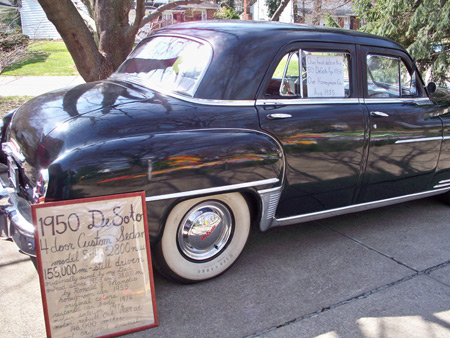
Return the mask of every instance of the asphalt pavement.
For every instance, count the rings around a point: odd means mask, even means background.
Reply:
[[[423,338],[450,337],[450,208],[434,197],[374,210],[270,230],[263,233],[253,232],[241,257],[229,271],[216,279],[193,285],[182,285],[171,283],[155,272],[156,303],[160,327],[128,335],[133,338],[148,337],[319,337],[336,338],[348,337],[383,338],[394,337]],[[38,277],[31,260],[18,253],[13,243],[0,240],[0,303],[3,308],[0,337],[45,337],[45,329]]]

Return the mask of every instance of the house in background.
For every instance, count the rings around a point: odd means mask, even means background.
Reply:
[[[322,0],[322,5],[320,11],[320,26],[325,26],[327,18],[327,12],[336,22],[340,27],[353,30],[358,30],[360,27],[360,22],[355,15],[353,11],[353,1],[343,0]],[[284,10],[280,17],[279,21],[284,22],[293,22],[313,25],[314,16],[314,0],[291,0]],[[269,20],[267,6],[264,0],[260,0],[252,1],[248,0],[250,5],[248,12],[248,15],[243,18],[253,20]],[[245,8],[245,3],[248,1],[241,0],[237,0],[244,3],[244,13],[246,13]]]
[[[161,26],[165,26],[177,23],[185,22],[190,21],[197,21],[212,20],[214,15],[221,7],[217,5],[212,2],[206,2],[206,1],[200,4],[190,4],[176,7],[170,10],[164,12],[161,19],[162,23]],[[168,0],[156,0],[154,5],[159,6],[165,4],[169,2]]]
[[[55,27],[47,18],[45,13],[37,0],[22,0],[22,4],[20,10],[23,34],[27,35],[32,39],[59,39],[61,38]],[[152,25],[150,29],[158,28],[167,25],[180,22],[202,20],[212,20],[214,13],[221,7],[211,2],[203,2],[205,3],[180,6],[176,7],[169,11],[164,12],[161,19],[156,25]],[[146,11],[150,12],[159,6],[169,1],[167,0],[158,0],[150,6],[146,6]],[[81,0],[72,0],[79,9],[87,11]],[[134,13],[132,9],[130,16],[131,21]]]
[[[60,36],[55,27],[47,18],[45,13],[40,5],[37,0],[22,0],[20,11],[22,31],[22,33],[26,35],[31,39],[60,39]]]
[[[20,10],[22,33],[26,35],[31,39],[61,39],[61,38],[54,25],[48,20],[46,15],[44,11],[37,0],[22,0],[21,3]],[[79,0],[72,0],[77,7],[83,9],[87,14],[87,10],[83,3]]]

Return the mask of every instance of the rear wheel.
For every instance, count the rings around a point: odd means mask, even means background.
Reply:
[[[163,235],[155,253],[159,268],[163,274],[172,279],[182,282],[197,282],[215,277],[226,271],[237,259],[244,247],[248,237],[250,228],[250,215],[247,203],[241,194],[237,193],[222,194],[183,201],[174,207],[167,218]]]

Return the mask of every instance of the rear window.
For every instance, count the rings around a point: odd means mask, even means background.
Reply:
[[[193,96],[206,69],[210,61],[212,53],[211,47],[196,41],[178,37],[163,36],[156,37],[138,46],[112,77],[115,79],[120,79],[135,82],[153,89],[164,92],[172,92],[184,95]]]

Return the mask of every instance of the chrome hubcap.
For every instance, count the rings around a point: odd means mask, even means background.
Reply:
[[[229,209],[223,204],[217,201],[207,201],[195,206],[186,214],[181,223],[178,230],[178,242],[179,248],[184,255],[193,260],[198,261],[210,259],[221,252],[226,246],[231,236],[233,227],[233,218]]]

